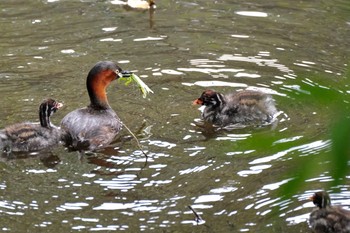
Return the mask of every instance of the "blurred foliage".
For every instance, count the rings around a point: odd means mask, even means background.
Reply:
[[[300,191],[306,184],[306,180],[316,174],[320,174],[324,168],[324,166],[319,166],[326,163],[329,177],[332,177],[332,181],[324,184],[324,189],[333,188],[346,182],[345,177],[349,174],[350,146],[350,104],[349,91],[350,69],[347,69],[345,75],[334,81],[335,85],[329,88],[318,83],[315,86],[315,82],[310,83],[304,82],[300,86],[300,90],[308,95],[301,95],[298,93],[294,93],[294,98],[301,98],[302,101],[315,101],[319,103],[330,112],[331,119],[329,119],[329,136],[331,143],[330,151],[324,150],[319,154],[317,156],[305,157],[302,164],[294,164],[293,169],[287,172],[287,176],[294,178],[280,188],[280,195],[289,198]],[[313,76],[308,78],[307,80],[329,80],[321,75],[316,74]]]
[[[332,151],[331,156],[329,159],[331,162],[331,174],[334,179],[333,185],[337,185],[340,184],[342,179],[347,175],[348,171],[348,163],[350,156],[350,120],[348,116],[350,116],[349,112],[346,112],[336,123],[333,127],[332,138]]]

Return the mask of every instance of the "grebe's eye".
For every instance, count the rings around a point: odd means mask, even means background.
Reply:
[[[121,72],[119,70],[115,70],[115,71],[117,78],[122,78],[123,76]]]

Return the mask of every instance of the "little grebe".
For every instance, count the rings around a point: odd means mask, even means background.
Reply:
[[[52,99],[47,99],[42,102],[39,108],[39,113],[40,123],[33,123],[29,122],[19,123],[9,126],[5,128],[0,131],[0,146],[1,150],[10,153],[11,151],[18,152],[36,151],[44,149],[50,147],[59,143],[61,138],[61,130],[55,126],[50,122],[50,116],[63,106],[61,103],[59,103]]]
[[[211,90],[205,90],[199,98],[194,101],[193,104],[204,105],[205,107],[202,113],[202,118],[206,121],[221,126],[225,126],[231,124],[242,123],[242,124],[270,122],[273,118],[273,116],[277,111],[275,107],[274,101],[270,95],[257,91],[253,91],[247,90],[225,95]]]
[[[87,77],[86,85],[90,99],[90,104],[86,107],[74,110],[66,115],[61,122],[61,127],[65,134],[63,138],[65,144],[73,149],[81,151],[87,150],[92,151],[102,148],[111,143],[121,129],[122,123],[117,115],[110,106],[107,99],[106,89],[112,81],[122,77],[129,77],[131,73],[123,70],[113,62],[109,61],[100,61],[90,71]]]
[[[310,199],[319,208],[315,210],[310,214],[310,224],[313,232],[318,233],[350,233],[350,211],[344,209],[339,206],[331,206],[331,201],[328,193],[324,191],[320,191],[315,193]]]

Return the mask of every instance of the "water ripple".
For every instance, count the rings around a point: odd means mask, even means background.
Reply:
[[[167,184],[168,184],[172,182],[171,180],[152,180],[148,183],[145,183],[144,187],[152,187],[150,186],[159,187],[160,185]]]
[[[259,66],[266,66],[274,68],[276,68],[282,72],[287,73],[293,73],[293,71],[286,66],[281,64],[279,64],[277,59],[265,59],[254,57],[244,57],[240,55],[225,54],[218,58],[218,60],[223,61],[237,61],[253,63],[257,64]]]
[[[312,153],[317,153],[322,150],[327,149],[330,147],[330,141],[328,140],[320,140],[306,144],[298,146],[292,147],[286,150],[278,152],[276,154],[253,160],[248,164],[257,164],[270,162],[274,160],[278,159],[286,155],[291,152],[296,151],[298,151],[305,155],[314,154]]]
[[[182,85],[187,86],[193,86],[195,85],[203,87],[213,87],[217,86],[238,87],[246,87],[249,85],[242,83],[231,82],[219,81],[197,81],[193,83],[188,83],[186,82],[182,83]]]
[[[90,205],[87,203],[81,202],[77,202],[75,203],[66,203],[62,205],[59,206],[61,207],[57,207],[58,212],[59,211],[72,210],[80,210],[84,208],[82,207],[86,207]]]
[[[236,187],[220,187],[222,188],[217,188],[210,190],[210,193],[218,193],[216,194],[224,193],[233,192],[239,189]]]
[[[228,72],[232,73],[236,73],[240,71],[244,71],[242,69],[224,68],[219,69],[207,68],[176,68],[180,71],[189,72],[198,72],[208,74],[215,73]]]
[[[288,179],[282,180],[282,181],[269,184],[264,185],[262,188],[263,189],[274,190],[278,189],[281,185],[285,184],[292,180],[292,178],[290,178]]]
[[[141,183],[143,181],[135,180],[136,178],[137,180],[137,176],[133,174],[122,174],[124,175],[120,175],[116,178],[111,179],[113,180],[95,180],[94,183],[100,184],[100,185],[109,189],[118,189],[124,191],[134,188],[136,185]]]
[[[163,40],[167,37],[166,36],[162,36],[160,37],[150,37],[140,38],[134,39],[135,42],[144,41],[152,41],[159,40]]]
[[[5,189],[7,187],[5,181],[4,183],[0,183],[0,189]]]
[[[239,175],[243,177],[247,177],[248,175],[257,174],[261,173],[262,171],[271,167],[273,166],[271,165],[256,165],[258,166],[253,166],[248,170],[242,170],[236,173]]]
[[[195,199],[194,203],[200,203],[213,202],[222,201],[224,197],[224,196],[216,194],[207,194],[209,195],[205,195],[199,196],[199,197]]]
[[[191,173],[200,172],[206,169],[212,165],[203,165],[201,166],[196,166],[196,167],[183,170],[180,170],[179,173],[180,175],[189,174]]]
[[[236,11],[235,13],[239,15],[245,16],[256,17],[267,17],[268,15],[268,14],[264,12],[254,11]]]
[[[122,210],[131,209],[135,211],[149,211],[158,209],[160,207],[155,207],[150,205],[160,202],[157,200],[140,200],[132,203],[104,203],[101,205],[92,209],[97,210]]]
[[[225,136],[221,136],[216,138],[217,141],[225,140],[234,141],[244,140],[250,137],[252,135],[250,134],[228,134]]]
[[[165,142],[167,141],[155,140],[148,140],[149,145],[152,145],[164,148],[171,149],[177,145],[175,143]]]

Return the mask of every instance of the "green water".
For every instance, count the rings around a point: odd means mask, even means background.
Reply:
[[[80,159],[76,153],[70,153],[62,147],[34,154],[19,154],[9,158],[2,156],[0,162],[0,229],[5,232],[70,232],[107,231],[204,232],[310,232],[306,221],[314,206],[307,199],[316,190],[328,188],[335,203],[349,208],[350,183],[347,176],[340,186],[331,186],[330,167],[330,134],[333,123],[338,120],[339,110],[348,107],[349,81],[345,74],[349,60],[350,30],[350,4],[347,0],[327,1],[181,1],[159,0],[155,13],[128,11],[111,1],[31,1],[3,1],[0,11],[0,48],[1,52],[0,87],[1,94],[0,127],[17,122],[37,120],[37,107],[43,98],[52,97],[64,103],[65,107],[55,114],[52,120],[56,125],[71,110],[88,105],[88,96],[85,89],[85,79],[89,69],[99,60],[114,60],[124,69],[133,71],[149,85],[155,93],[143,99],[137,88],[114,83],[108,90],[109,102],[127,126],[136,134],[149,157],[147,162],[125,129],[116,142],[104,151]],[[201,127],[199,110],[191,104],[208,87],[223,93],[238,89],[258,89],[273,94],[281,114],[277,126],[224,130]],[[288,198],[282,198],[280,191],[297,173],[299,167],[310,164],[310,172]],[[189,204],[201,215],[204,221],[197,224]]]

